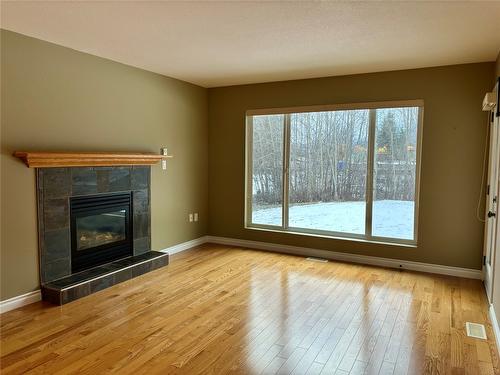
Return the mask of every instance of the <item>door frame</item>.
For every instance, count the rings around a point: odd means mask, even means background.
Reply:
[[[489,154],[488,159],[488,169],[486,199],[484,216],[485,220],[484,245],[483,250],[484,283],[487,296],[491,304],[493,300],[494,291],[496,252],[500,245],[500,221],[497,216],[500,214],[499,210],[500,188],[500,119],[497,115],[498,104],[489,112],[488,127],[489,134],[488,145]],[[499,88],[497,83],[494,89],[497,94]],[[495,216],[489,217],[490,212],[495,214]]]

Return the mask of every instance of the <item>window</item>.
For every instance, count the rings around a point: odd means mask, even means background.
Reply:
[[[417,221],[420,141],[423,107],[422,101],[395,102],[277,110],[247,111],[247,188],[246,227],[407,244],[415,244],[417,236]]]

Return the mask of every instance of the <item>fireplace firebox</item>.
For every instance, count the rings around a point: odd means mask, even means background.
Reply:
[[[130,192],[71,197],[70,199],[71,259],[71,267],[73,273],[77,272],[119,259],[133,255],[133,232],[131,216],[132,212],[132,199]]]

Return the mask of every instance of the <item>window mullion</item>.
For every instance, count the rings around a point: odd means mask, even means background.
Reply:
[[[367,168],[366,191],[365,197],[366,203],[365,230],[365,234],[368,238],[372,236],[372,224],[373,202],[374,171],[375,139],[376,115],[376,109],[370,109],[369,112],[368,145],[367,162]]]
[[[283,228],[286,229],[289,227],[289,177],[290,151],[290,114],[285,114],[284,117],[283,158],[283,172],[282,183],[283,181],[282,222]]]

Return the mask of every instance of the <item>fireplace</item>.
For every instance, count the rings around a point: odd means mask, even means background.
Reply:
[[[140,165],[132,166],[116,166],[49,168],[37,167],[37,187],[40,269],[40,280],[43,299],[59,305],[70,302],[122,282],[167,265],[169,261],[169,254],[151,250],[151,220],[150,187],[151,167]]]
[[[119,259],[133,255],[133,232],[131,216],[132,212],[132,201],[130,192],[70,197],[71,262],[71,269],[73,273],[77,272]]]

